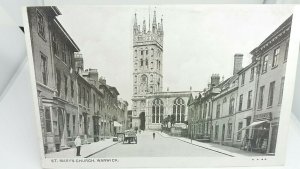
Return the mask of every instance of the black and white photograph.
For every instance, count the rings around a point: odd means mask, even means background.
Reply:
[[[288,88],[293,88],[292,80],[286,74],[289,63],[297,61],[297,56],[292,56],[289,51],[293,17],[293,6],[287,5],[282,6],[204,5],[157,5],[121,6],[49,6],[24,8],[25,31],[29,60],[31,64],[32,87],[36,106],[37,126],[40,138],[42,156],[45,160],[58,159],[75,159],[83,161],[89,159],[111,159],[112,166],[117,167],[124,163],[135,163],[124,166],[133,167],[162,167],[177,159],[203,160],[201,163],[187,164],[182,167],[223,166],[255,166],[264,162],[268,165],[284,156],[285,132],[288,127],[287,120],[291,105]],[[210,159],[220,159],[220,164],[203,164]],[[152,165],[151,160],[161,161]],[[55,164],[48,161],[48,166]],[[241,159],[250,163],[242,163]],[[289,61],[290,55],[294,61]]]

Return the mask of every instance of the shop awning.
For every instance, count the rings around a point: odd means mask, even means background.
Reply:
[[[114,122],[114,127],[121,127],[122,126],[119,122],[115,121]]]
[[[254,122],[250,124],[250,125],[243,128],[236,132],[241,132],[243,130],[248,129],[252,127],[256,126],[263,123],[268,122],[266,121],[256,121],[258,122]]]

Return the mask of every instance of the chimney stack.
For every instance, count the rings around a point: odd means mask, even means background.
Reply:
[[[76,52],[74,53],[75,65],[75,71],[77,71],[77,73],[82,74],[82,73],[84,70],[84,63],[83,58],[81,53]]]
[[[219,85],[220,81],[220,77],[219,74],[212,74],[211,79],[211,87],[215,87],[215,86]]]
[[[243,54],[235,54],[234,57],[234,64],[233,75],[236,75],[238,71],[239,72],[242,68],[243,56]]]

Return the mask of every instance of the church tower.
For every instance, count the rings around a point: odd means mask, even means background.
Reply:
[[[163,20],[157,23],[156,16],[156,10],[154,12],[151,24],[150,21],[150,16],[149,19],[148,28],[147,26],[145,18],[142,23],[142,30],[138,23],[136,14],[134,15],[133,36],[133,82],[132,115],[132,123],[133,127],[137,127],[143,130],[145,129],[145,122],[146,96],[152,94],[156,92],[161,92],[163,87],[163,77],[162,72],[163,64],[163,38],[164,34],[163,27]]]

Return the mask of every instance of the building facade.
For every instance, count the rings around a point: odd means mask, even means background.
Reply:
[[[191,97],[189,101],[189,118],[189,137],[203,141],[204,136],[209,136],[208,139],[212,142],[230,146],[240,147],[239,148],[271,154],[275,153],[283,93],[286,65],[288,54],[289,39],[291,26],[292,16],[284,22],[273,32],[257,47],[251,51],[253,61],[244,68],[242,66],[242,54],[235,54],[233,75],[215,86],[216,92],[209,99],[205,99],[208,90],[204,90],[198,97]],[[206,112],[208,114],[212,114],[210,120],[202,114]],[[209,110],[209,100],[211,100],[212,108]]]
[[[42,129],[45,152],[58,151],[68,147],[70,140],[72,140],[77,133],[73,126],[76,128],[77,110],[76,73],[73,71],[75,67],[74,62],[74,52],[80,51],[78,47],[72,39],[64,29],[56,18],[56,16],[61,15],[60,11],[55,7],[39,8],[31,7],[33,8],[28,8],[28,17],[31,39],[32,52],[35,71],[36,83],[39,102]]]
[[[57,7],[31,7],[27,9],[28,17],[31,41],[33,61],[34,66],[40,114],[40,119],[45,153],[63,150],[74,146],[74,141],[77,136],[81,136],[83,144],[101,140],[115,135],[117,133],[114,129],[118,127],[120,133],[126,124],[127,110],[128,103],[123,100],[118,100],[118,91],[114,86],[109,86],[103,78],[98,78],[98,74],[97,69],[90,69],[84,70],[84,61],[82,56],[78,47],[57,19],[56,17],[61,14]]]
[[[266,152],[271,154],[275,153],[277,136],[278,132],[279,122],[281,111],[281,107],[284,85],[286,69],[286,64],[288,57],[288,52],[290,32],[291,28],[292,16],[291,16],[282,24],[257,47],[251,52],[253,56],[258,62],[257,91],[255,100],[256,104],[253,116],[253,121],[260,123],[252,132],[252,138],[257,141],[257,146],[265,146]]]

